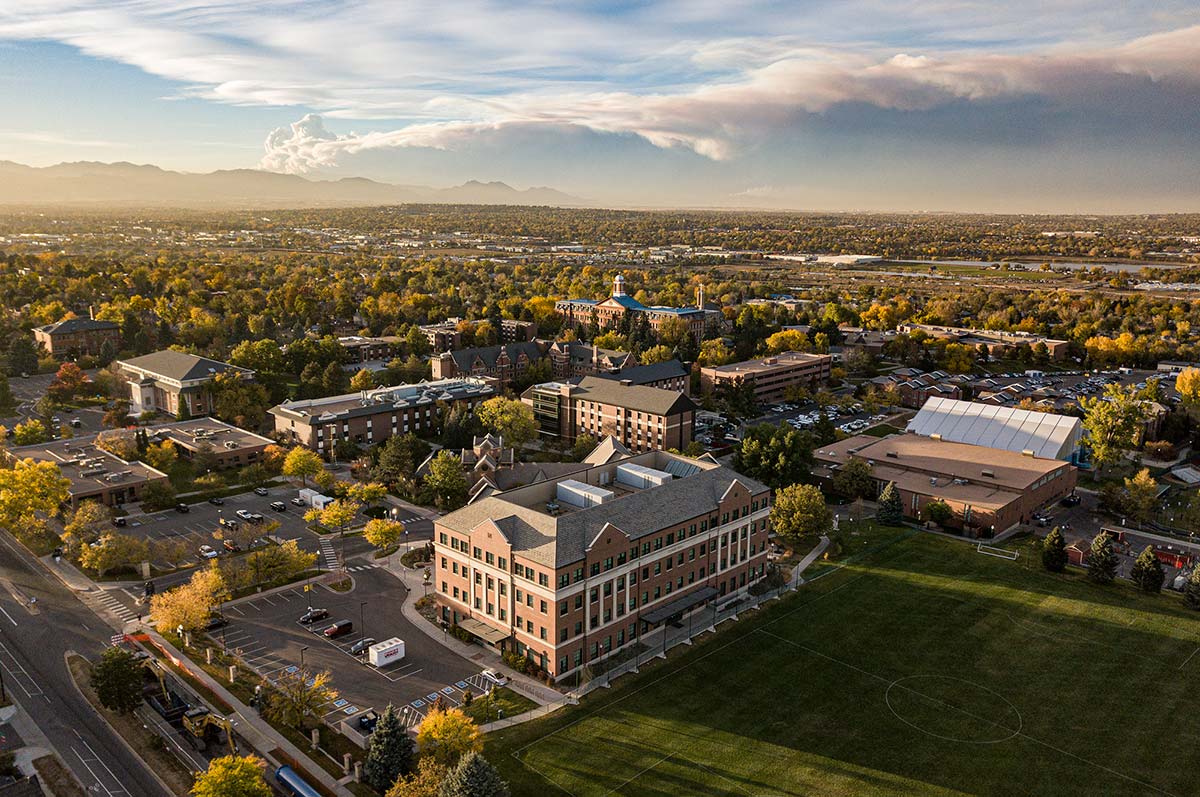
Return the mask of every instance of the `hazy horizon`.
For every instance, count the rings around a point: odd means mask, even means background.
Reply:
[[[34,6],[0,9],[0,95],[8,112],[0,127],[0,159],[38,166],[77,161],[144,163],[188,173],[257,168],[324,181],[356,176],[391,184],[442,187],[497,180],[519,188],[546,186],[604,207],[1085,214],[1198,212],[1200,196],[1200,6],[1183,2],[1008,4],[1002,7],[927,2],[901,6],[876,2],[591,2],[569,6],[481,1],[450,4],[365,2],[341,7],[285,0],[265,4],[49,0]]]

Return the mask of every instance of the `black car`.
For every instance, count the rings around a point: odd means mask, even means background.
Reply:
[[[329,613],[327,609],[309,607],[307,611],[298,619],[301,624],[309,625],[317,621],[325,619],[329,617]]]
[[[175,506],[175,510],[180,513],[190,513],[190,505],[183,503],[177,503]]]
[[[213,615],[208,621],[206,625],[206,631],[210,632],[221,629],[229,624],[229,620],[225,617],[221,615]]]
[[[210,504],[219,506],[224,504],[223,498],[219,497],[213,497],[207,500]]]
[[[370,646],[375,644],[376,640],[370,637],[366,637],[353,644],[350,649],[350,654],[356,656],[361,656],[365,654]]]
[[[1081,502],[1081,497],[1076,494],[1072,494],[1061,499],[1060,504],[1065,507],[1073,507],[1078,506]]]

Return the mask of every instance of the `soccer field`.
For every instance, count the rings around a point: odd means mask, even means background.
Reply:
[[[818,578],[784,600],[726,625],[688,650],[588,697],[580,706],[489,736],[486,753],[519,795],[1067,795],[1193,795],[1200,792],[1200,713],[1195,704],[1200,667],[1200,619],[1172,596],[1141,597],[1127,586],[1097,587],[1075,574],[1054,577],[1024,555],[1016,562],[985,555],[961,542],[881,530],[889,544]]]

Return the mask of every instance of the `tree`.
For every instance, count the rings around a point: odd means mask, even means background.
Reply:
[[[766,338],[765,344],[768,354],[778,354],[790,351],[809,351],[812,347],[806,334],[797,330],[785,330],[773,334]]]
[[[361,482],[350,485],[347,491],[348,496],[364,504],[368,507],[372,507],[386,496],[387,492],[386,486],[377,482]]]
[[[383,792],[396,782],[399,777],[412,771],[415,763],[416,753],[413,741],[401,723],[394,706],[389,704],[380,716],[374,731],[371,735],[363,772],[365,781],[379,791]]]
[[[1185,368],[1176,376],[1175,389],[1179,394],[1185,407],[1193,411],[1200,407],[1200,368]]]
[[[47,394],[56,402],[62,404],[69,402],[82,393],[91,381],[85,372],[76,364],[72,362],[66,362],[61,365],[56,373],[55,377],[46,389]]]
[[[438,791],[438,797],[509,797],[510,792],[507,784],[491,764],[479,752],[467,752],[446,775]]]
[[[297,540],[288,540],[279,545],[269,545],[253,551],[245,558],[247,570],[251,573],[254,583],[258,583],[289,579],[314,567],[317,561],[317,553],[307,552],[300,548]]]
[[[1184,588],[1185,603],[1193,609],[1200,610],[1200,566],[1196,566],[1192,571],[1188,578]]]
[[[429,455],[431,448],[428,443],[411,433],[389,437],[380,447],[378,459],[371,472],[372,477],[388,485],[394,485],[405,479],[412,479],[420,465]]]
[[[298,729],[303,730],[309,719],[318,716],[321,707],[336,700],[339,693],[331,686],[332,676],[327,670],[310,676],[306,670],[299,670],[294,673],[280,672],[276,677],[276,687],[269,696],[266,705],[266,712],[270,719]]]
[[[32,445],[46,442],[49,438],[49,433],[43,423],[39,419],[32,418],[17,424],[13,427],[11,435],[12,444],[17,446]]]
[[[191,797],[272,797],[273,792],[264,777],[265,762],[255,756],[235,756],[231,755],[214,759],[210,762],[206,771],[198,775],[191,789]]]
[[[793,543],[807,536],[826,534],[832,529],[832,513],[826,504],[823,495],[817,487],[810,485],[788,485],[777,491],[771,510],[771,525],[776,534]]]
[[[776,426],[763,424],[747,430],[733,458],[733,469],[762,482],[773,489],[808,480],[813,462],[812,451],[814,447],[812,436],[783,424]]]
[[[1157,506],[1159,486],[1147,468],[1143,468],[1132,478],[1128,477],[1124,478],[1124,492],[1122,498],[1122,508],[1125,513],[1140,524],[1144,524],[1151,519]]]
[[[31,336],[24,334],[17,334],[12,338],[8,351],[8,361],[10,373],[15,375],[28,374],[35,374],[38,369],[38,357],[37,348]]]
[[[418,727],[417,741],[423,755],[429,757],[447,767],[454,766],[462,756],[473,751],[477,752],[482,749],[482,742],[477,725],[459,709],[451,709],[446,711],[430,711]]]
[[[172,507],[176,502],[176,491],[168,480],[148,482],[142,489],[141,499],[144,506],[147,510],[156,511]]]
[[[271,405],[269,394],[262,384],[245,380],[237,371],[228,371],[218,374],[206,387],[212,397],[213,415],[224,422],[241,427],[253,429],[261,426]]]
[[[102,431],[95,437],[95,445],[100,448],[127,462],[137,459],[140,455],[135,434],[131,431],[123,429],[115,429],[108,431]]]
[[[91,677],[91,684],[100,702],[104,707],[122,714],[127,714],[135,710],[142,702],[143,679],[141,663],[127,649],[116,647],[107,647],[102,654],[100,661],[93,666]]]
[[[70,480],[64,478],[58,466],[52,462],[37,462],[31,459],[23,459],[15,462],[11,468],[0,468],[0,524],[19,534],[24,526],[35,524],[39,516],[53,518],[60,516],[62,505],[69,499]]]
[[[1165,576],[1164,570],[1152,546],[1147,545],[1134,562],[1130,572],[1131,579],[1140,590],[1147,593],[1160,593]]]
[[[69,551],[76,552],[81,545],[92,542],[108,529],[112,518],[112,509],[94,500],[84,500],[79,503],[72,514],[71,518],[65,525],[62,537],[66,546]]]
[[[284,460],[282,471],[283,475],[290,477],[301,477],[303,486],[307,486],[307,478],[323,471],[323,464],[319,455],[305,447],[297,446],[290,450]]]
[[[8,377],[2,368],[0,368],[0,418],[14,414],[17,407],[17,403],[11,389]]]
[[[344,534],[345,528],[353,522],[362,508],[362,504],[355,500],[347,498],[332,501],[323,508],[319,509],[314,508],[305,513],[305,521],[319,523],[329,529],[335,529]]]
[[[872,473],[872,467],[867,461],[858,457],[853,457],[836,471],[830,485],[834,493],[846,500],[853,501],[860,499],[867,499],[875,497],[876,483]]]
[[[675,358],[675,355],[671,348],[665,345],[659,345],[648,348],[637,357],[640,364],[645,365],[667,362]]]
[[[486,400],[478,409],[476,413],[480,421],[486,428],[503,437],[506,443],[518,449],[536,436],[538,427],[532,408],[523,402],[499,396]]]
[[[581,461],[596,448],[597,442],[595,438],[589,434],[583,434],[578,436],[572,446],[571,455],[574,461]]]
[[[375,374],[369,369],[364,368],[355,373],[349,383],[350,390],[354,392],[368,391],[378,386],[377,380]]]
[[[894,482],[889,482],[884,488],[880,494],[878,501],[877,520],[881,523],[888,526],[900,526],[903,522],[903,506],[899,492]]]
[[[382,518],[368,521],[364,529],[364,538],[371,544],[381,550],[385,550],[397,544],[404,532],[404,524],[393,520]]]
[[[437,797],[439,788],[447,773],[447,768],[428,756],[420,758],[416,773],[400,779],[387,791],[386,797]]]
[[[113,402],[112,407],[105,412],[102,418],[102,424],[105,428],[114,429],[120,428],[126,425],[129,420],[129,413],[130,405],[128,401],[124,399],[118,399]]]
[[[160,443],[149,445],[142,455],[142,461],[159,471],[164,472],[169,471],[178,459],[178,451],[172,442],[165,440]]]
[[[1107,532],[1102,531],[1094,539],[1091,545],[1087,562],[1088,578],[1094,582],[1102,584],[1109,583],[1115,578],[1117,563],[1117,556],[1113,549],[1113,537]]]
[[[431,491],[438,506],[444,509],[456,509],[466,502],[468,486],[460,460],[447,450],[441,450],[430,463],[429,473],[425,479],[425,486]]]
[[[1044,568],[1051,572],[1062,572],[1066,567],[1068,560],[1065,541],[1060,529],[1057,525],[1051,530],[1042,543],[1042,560]]]
[[[146,540],[128,535],[109,532],[102,535],[96,543],[81,546],[79,554],[80,564],[85,568],[95,570],[98,578],[102,578],[109,571],[131,566],[148,559],[149,546]]]
[[[225,580],[214,562],[212,567],[197,570],[188,582],[170,590],[151,596],[150,616],[160,630],[173,632],[181,625],[185,631],[195,631],[205,626],[211,614],[212,607],[217,604],[226,591]]]
[[[239,470],[238,475],[239,480],[244,484],[248,484],[256,487],[266,485],[271,479],[271,474],[268,468],[261,463],[252,463]]]
[[[939,500],[935,500],[927,503],[924,508],[928,519],[940,526],[946,524],[953,516],[953,512],[950,506],[944,501]]]
[[[1084,411],[1083,427],[1087,433],[1092,459],[1100,470],[1119,462],[1127,451],[1135,448],[1143,420],[1143,408],[1133,391],[1124,389],[1119,384],[1110,385],[1102,396],[1080,398],[1080,403]]]

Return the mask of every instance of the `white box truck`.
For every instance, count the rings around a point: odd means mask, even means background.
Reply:
[[[397,637],[372,644],[368,649],[368,660],[371,665],[379,668],[388,666],[402,660],[405,655],[405,642]]]

